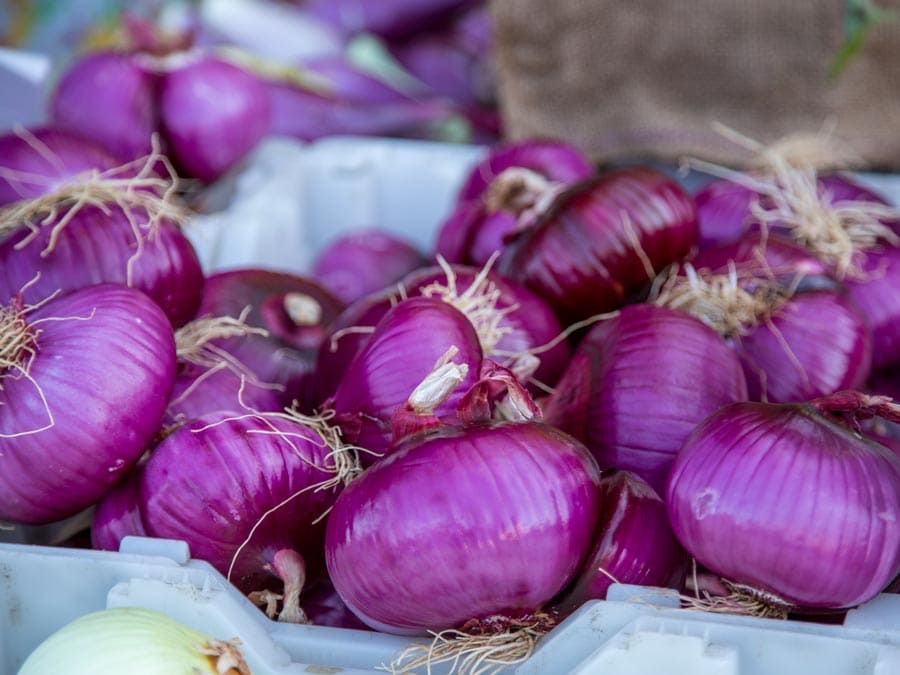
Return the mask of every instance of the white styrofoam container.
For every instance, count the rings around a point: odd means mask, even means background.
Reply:
[[[191,559],[185,542],[128,537],[118,553],[28,545],[0,544],[0,673],[12,675],[41,641],[74,618],[107,607],[139,607],[158,610],[212,637],[227,640],[237,638],[253,675],[321,674],[374,675],[412,640],[369,631],[286,624],[271,621],[206,562]],[[679,608],[678,597],[668,590],[621,585],[612,587],[607,601],[591,601],[542,639],[528,662],[506,669],[512,675],[776,675],[811,672],[820,675],[892,675],[900,672],[900,595],[882,595],[849,613],[843,626],[724,615]],[[434,674],[446,673],[446,667],[435,667]]]

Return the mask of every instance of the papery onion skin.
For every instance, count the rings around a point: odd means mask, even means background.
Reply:
[[[170,156],[184,175],[206,182],[213,182],[245,157],[270,129],[270,103],[265,87],[256,77],[238,66],[211,56],[197,55],[186,62],[165,72],[161,78],[158,101],[160,120],[168,143]]]
[[[457,406],[465,393],[477,380],[483,354],[475,329],[460,311],[441,300],[419,296],[407,299],[389,310],[376,326],[373,334],[349,364],[333,397],[325,406],[334,410],[336,423],[341,427],[344,441],[365,449],[360,458],[363,463],[371,463],[389,451],[392,436],[391,419],[396,409],[406,403],[413,391],[433,370],[438,362],[452,346],[459,351],[451,360],[468,368],[463,380],[433,411],[433,415],[450,423],[456,422]]]
[[[76,176],[95,170],[102,172],[120,165],[120,160],[96,143],[76,133],[51,127],[27,129],[24,133],[10,133],[0,136],[0,206],[25,199],[32,199],[53,191]]]
[[[669,523],[665,502],[648,484],[636,475],[626,471],[615,471],[604,475],[600,483],[602,506],[593,546],[573,584],[553,606],[565,616],[589,599],[605,599],[609,587],[614,583],[665,587],[678,589],[682,587],[687,569],[687,555],[675,538]]]
[[[316,355],[330,324],[345,307],[341,302],[314,280],[298,275],[259,268],[241,268],[209,274],[206,279],[198,316],[230,316],[236,318],[249,306],[251,310],[245,318],[247,325],[269,330],[268,336],[254,334],[215,340],[215,345],[231,354],[257,376],[258,381],[285,387],[280,397],[285,406],[297,400],[301,410],[311,410],[315,397],[315,385],[313,379]],[[297,323],[288,312],[287,306],[293,298],[307,299],[311,300],[310,307],[318,307],[319,316],[311,315],[308,321]]]
[[[698,233],[695,207],[691,198],[679,184],[664,174],[649,167],[634,167],[612,171],[578,183],[556,197],[551,205],[530,224],[509,241],[498,265],[498,271],[523,284],[546,300],[565,324],[621,307],[666,266],[685,257],[696,244]]]
[[[154,72],[144,66],[137,54],[103,51],[88,54],[78,59],[61,76],[50,98],[50,118],[56,126],[77,132],[97,142],[124,161],[133,160],[151,153],[151,138],[158,128],[156,97],[157,78]]]
[[[226,576],[231,571],[230,580],[243,591],[261,590],[271,583],[269,567],[276,552],[285,548],[299,551],[312,571],[320,564],[324,523],[313,524],[333,503],[339,487],[317,490],[313,487],[333,477],[327,456],[331,451],[316,432],[298,423],[286,419],[220,412],[197,418],[183,425],[158,444],[135,478],[139,499],[140,520],[149,536],[186,540],[194,556],[207,561]],[[238,548],[249,536],[249,541],[237,557],[233,569],[229,569]],[[269,509],[276,509],[265,518],[250,538],[250,531]],[[106,541],[128,533],[116,526]],[[277,506],[294,494],[298,495],[276,510]]]
[[[142,293],[121,286],[104,284],[74,291],[49,302],[28,316],[29,324],[42,320],[36,355],[29,370],[30,381],[5,371],[0,406],[0,434],[16,434],[48,425],[47,408],[53,415],[53,425],[42,431],[0,440],[0,520],[37,525],[63,519],[95,503],[132,468],[158,429],[175,376],[175,351],[172,327],[158,306]],[[35,384],[46,398],[46,410]]]
[[[583,440],[603,468],[616,468],[635,472],[661,494],[669,468],[683,441],[698,423],[724,405],[747,399],[747,384],[738,356],[717,333],[697,319],[683,312],[645,304],[624,307],[618,316],[595,325],[582,340],[575,354],[582,357],[573,361],[576,376],[588,378],[585,404],[586,412]]]
[[[104,282],[110,282],[131,286],[146,293],[163,309],[175,327],[180,327],[193,318],[200,304],[204,281],[203,271],[195,248],[178,226],[162,219],[154,232],[149,231],[147,213],[141,209],[131,209],[131,216],[140,227],[140,251],[138,251],[138,237],[125,211],[114,205],[109,205],[107,214],[95,207],[84,207],[60,230],[50,252],[46,253],[53,237],[53,223],[42,226],[38,235],[26,243],[31,234],[30,229],[22,226],[0,243],[0,297],[9,297],[21,289],[26,302],[35,302],[58,290],[67,291]]]
[[[347,305],[364,296],[384,289],[414,270],[425,265],[426,261],[423,255],[408,241],[387,231],[371,227],[340,236],[318,253],[313,263],[311,276]]]
[[[498,614],[515,618],[540,608],[570,581],[587,551],[599,511],[599,468],[581,444],[566,434],[538,423],[508,423],[457,430],[441,430],[411,439],[361,475],[340,496],[329,518],[326,539],[326,562],[335,588],[354,613],[375,629],[398,634],[416,634],[456,627],[468,620]]]
[[[19,675],[46,675],[50,673],[66,673],[70,675],[113,675],[124,672],[151,675],[251,675],[235,644],[216,641],[160,612],[139,607],[116,607],[96,611],[82,616],[67,624],[47,638],[31,653],[19,671]],[[227,649],[230,654],[219,662],[232,666],[226,670],[217,668],[217,656]]]
[[[900,460],[883,447],[820,415],[805,404],[738,403],[721,409],[701,424],[686,441],[672,468],[666,494],[671,524],[680,542],[701,564],[730,581],[767,591],[801,607],[851,608],[876,596],[900,571]]]

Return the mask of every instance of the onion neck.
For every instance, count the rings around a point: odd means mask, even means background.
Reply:
[[[890,396],[871,395],[852,390],[844,390],[811,401],[807,404],[816,411],[828,419],[848,427],[854,431],[860,432],[862,428],[862,422],[877,417],[892,422],[900,422],[900,404],[894,403]]]
[[[714,274],[704,271],[697,271],[689,263],[684,267],[685,276],[673,275],[658,291],[654,301],[656,305],[683,311],[701,320],[727,339],[746,334],[776,313],[789,298],[790,294],[774,281],[761,277],[741,279],[732,262],[728,274]]]
[[[271,333],[297,349],[315,348],[321,340],[324,333],[322,322],[324,311],[320,302],[310,295],[298,292],[290,292],[273,296],[265,300],[259,308],[265,326]]]
[[[9,305],[0,307],[0,380],[9,373],[14,371],[27,374],[28,365],[36,350],[37,344],[37,332],[27,322],[25,318],[26,313],[21,301],[16,300]]]
[[[563,184],[553,182],[537,172],[521,167],[512,167],[500,173],[489,186],[485,198],[485,208],[488,213],[503,211],[513,214],[518,220],[507,236],[511,237],[520,232],[530,229],[542,214],[548,211],[558,195],[566,188]]]

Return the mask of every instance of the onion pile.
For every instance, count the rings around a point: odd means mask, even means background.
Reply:
[[[820,615],[867,603],[900,574],[900,455],[889,447],[900,419],[897,395],[895,238],[889,205],[861,194],[834,202],[841,217],[826,221],[835,246],[815,236],[827,205],[809,200],[837,180],[787,172],[756,195],[730,193],[757,223],[719,238],[704,232],[704,209],[676,180],[652,168],[635,166],[597,173],[575,148],[536,139],[495,147],[466,178],[453,211],[428,255],[378,231],[336,240],[309,276],[259,267],[179,276],[179,232],[158,180],[167,160],[155,149],[144,164],[117,166],[110,155],[71,133],[41,130],[23,146],[3,138],[12,171],[2,175],[8,230],[4,232],[0,320],[0,520],[45,524],[93,506],[92,544],[113,551],[128,534],[182,539],[275,619],[438,637],[431,647],[398,655],[395,669],[451,662],[465,670],[526,659],[540,637],[587,602],[604,599],[612,582],[666,586],[689,598],[688,577],[710,580],[721,597],[694,595],[689,604],[783,616]],[[74,207],[71,190],[89,177],[132,185],[127,198]],[[59,155],[58,163],[28,154],[36,139]],[[322,69],[351,87],[364,85],[332,63]],[[432,4],[436,17],[460,9]],[[200,175],[222,165],[198,162]]]

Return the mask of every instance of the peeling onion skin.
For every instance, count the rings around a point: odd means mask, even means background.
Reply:
[[[163,312],[144,293],[114,284],[105,284],[74,291],[55,299],[28,316],[29,323],[48,317],[80,317],[41,323],[37,354],[30,368],[30,377],[39,385],[54,419],[53,426],[43,431],[0,440],[0,520],[29,524],[44,524],[68,517],[99,501],[135,465],[159,427],[175,376],[176,360],[173,331]],[[4,377],[0,413],[0,433],[12,434],[48,424],[45,409],[33,384],[24,378]]]
[[[330,576],[343,601],[360,619],[377,630],[403,635],[423,635],[428,631],[457,627],[470,619],[502,614],[515,618],[538,610],[568,583],[586,555],[599,512],[599,469],[584,447],[568,435],[539,423],[504,423],[457,430],[444,429],[412,438],[365,472],[341,493],[329,518],[326,535],[326,560]]]
[[[697,243],[698,227],[695,207],[692,199],[679,184],[664,174],[649,167],[634,167],[612,171],[578,183],[561,194],[529,225],[509,238],[497,270],[534,291],[550,305],[565,324],[621,307],[650,283],[652,279],[668,265],[686,257]]]
[[[848,608],[867,601],[883,590],[900,571],[900,460],[887,449],[828,419],[805,404],[738,403],[721,409],[702,424],[688,437],[671,470],[666,495],[670,521],[681,544],[703,565],[727,580],[765,590],[803,608]]]
[[[900,366],[900,284],[900,247],[891,247],[885,246],[879,249],[867,251],[861,267],[865,276],[861,279],[846,279],[845,283],[848,293],[867,320],[871,328],[873,341],[872,358],[873,367],[883,368]]]

